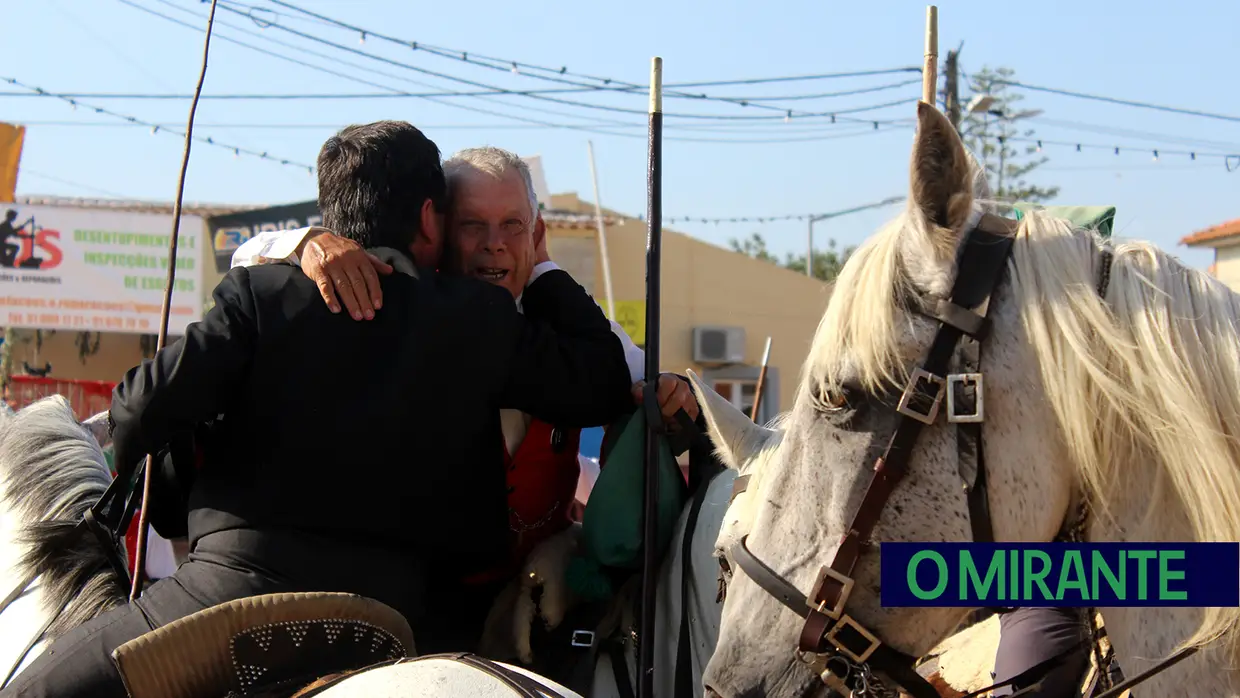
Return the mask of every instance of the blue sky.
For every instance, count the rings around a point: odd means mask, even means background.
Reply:
[[[645,85],[651,56],[663,57],[667,83],[861,71],[921,65],[925,2],[905,0],[863,3],[817,2],[506,2],[421,3],[372,0],[295,0],[295,5],[402,39]],[[962,69],[1009,66],[1025,83],[1240,116],[1232,32],[1240,23],[1240,3],[1212,1],[1003,3],[939,2],[940,55],[963,42]],[[312,163],[323,140],[342,125],[385,118],[406,119],[422,127],[446,153],[483,142],[542,157],[551,191],[591,193],[586,141],[593,140],[605,206],[636,215],[645,211],[645,117],[505,96],[444,100],[505,115],[492,116],[415,98],[318,101],[211,101],[199,103],[196,134],[297,162]],[[1116,234],[1153,241],[1201,268],[1212,255],[1177,245],[1186,234],[1240,215],[1240,171],[1227,173],[1220,158],[1162,154],[1155,163],[1153,149],[1240,154],[1240,123],[1029,92],[1021,107],[1044,112],[1026,123],[1044,140],[1127,148],[1122,152],[1046,145],[1050,161],[1031,179],[1062,187],[1057,204],[1117,204]],[[906,192],[911,130],[824,123],[669,119],[664,152],[664,208],[666,216],[771,217],[842,209]],[[186,0],[40,0],[6,4],[0,75],[53,92],[190,93],[197,77],[202,34],[135,9],[136,4],[202,27],[208,3]],[[181,152],[181,138],[141,127],[80,125],[118,121],[54,99],[0,96],[0,120],[30,124],[18,193],[172,199]],[[385,90],[289,63],[228,42],[226,36],[402,91],[461,91],[469,87],[314,43],[221,9],[204,94],[371,93]],[[277,204],[313,198],[315,181],[307,172],[195,143],[186,190],[186,200]],[[272,9],[261,18],[391,60],[509,89],[547,89],[559,85],[476,67],[336,28],[263,0],[229,0],[230,7],[254,5]],[[700,88],[715,96],[790,96],[872,87],[918,77],[914,73],[816,81]],[[804,249],[804,221],[740,224],[676,224],[671,226],[715,243],[760,231],[777,251]],[[152,123],[183,124],[189,101],[83,100]],[[817,224],[815,236],[855,245],[895,212],[890,207]],[[870,94],[778,103],[809,111],[845,110],[919,95],[914,84]],[[668,98],[667,113],[763,116],[771,111]],[[566,95],[558,97],[644,111],[645,95]],[[913,116],[908,103],[852,116],[886,121]],[[507,116],[628,133],[631,137],[518,123]],[[275,40],[310,48],[333,59],[303,55]],[[389,74],[366,73],[340,60]]]

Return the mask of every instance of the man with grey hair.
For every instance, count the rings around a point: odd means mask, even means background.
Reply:
[[[581,473],[579,447],[580,430],[548,423],[516,410],[500,410],[505,451],[502,455],[509,488],[509,524],[514,536],[509,557],[493,568],[468,578],[443,580],[433,594],[442,606],[456,609],[452,615],[443,614],[433,619],[446,621],[445,627],[419,627],[419,649],[425,652],[470,651],[475,643],[492,601],[518,570],[532,548],[570,527]],[[488,146],[461,150],[443,163],[448,186],[448,233],[439,271],[477,277],[507,289],[521,309],[523,292],[535,271],[536,243],[547,235],[528,166],[519,156],[502,149]],[[233,254],[233,266],[273,263],[299,264],[306,275],[316,281],[326,303],[336,313],[343,304],[356,320],[371,319],[382,304],[377,277],[392,271],[352,242],[321,227],[264,233],[246,242]],[[682,408],[696,421],[701,413],[686,382],[671,374],[660,375],[658,398],[668,422]],[[645,355],[613,320],[611,327],[623,344],[636,398],[643,383]]]

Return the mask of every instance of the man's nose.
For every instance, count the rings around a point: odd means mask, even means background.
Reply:
[[[499,226],[491,225],[487,229],[483,242],[483,249],[493,253],[502,251],[506,249],[507,240],[503,230]]]

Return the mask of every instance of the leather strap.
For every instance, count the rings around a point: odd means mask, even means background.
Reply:
[[[681,614],[675,670],[675,679],[674,698],[693,698],[694,694],[690,637],[690,582],[692,567],[692,551],[693,535],[708,488],[708,481],[700,481],[694,494],[687,518],[682,544]]]
[[[827,612],[812,610],[802,633],[800,649],[805,652],[822,653],[826,648],[826,633],[846,602],[852,573],[895,487],[906,476],[909,459],[924,422],[903,414],[886,449],[874,466],[874,473],[860,505],[830,565],[822,570],[809,599],[810,605]],[[981,327],[971,329],[984,334],[990,297],[1002,277],[1012,245],[1015,222],[985,213],[974,230],[968,232],[957,262],[957,275],[951,295],[951,303],[964,309],[977,312],[984,320]],[[942,324],[920,367],[932,379],[943,380],[956,346],[965,332],[951,324]],[[921,399],[922,405],[913,404],[914,410],[923,410],[925,401],[933,400],[934,392],[924,392],[915,375],[908,388],[914,400]]]

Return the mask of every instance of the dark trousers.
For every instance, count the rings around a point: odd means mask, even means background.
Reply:
[[[996,681],[1005,681],[1022,674],[1045,662],[1051,662],[1049,669],[1040,675],[1036,674],[1013,685],[995,690],[993,696],[1008,696],[1041,680],[1041,687],[1022,696],[1022,698],[1076,698],[1090,663],[1090,635],[1078,608],[1020,608],[1000,615],[1000,639],[993,675]]]
[[[173,576],[160,580],[145,590],[136,602],[123,605],[104,614],[59,638],[0,694],[0,698],[127,698],[127,693],[110,655],[119,646],[152,630],[211,606],[245,597],[287,591],[286,584],[262,573],[236,565],[226,552],[213,550],[209,536],[203,539]]]
[[[465,584],[457,580],[440,576],[430,581],[427,588],[427,596],[434,610],[424,615],[414,627],[418,651],[421,655],[452,652],[476,652],[477,648],[488,615],[496,598],[503,589],[508,580],[472,585]]]

